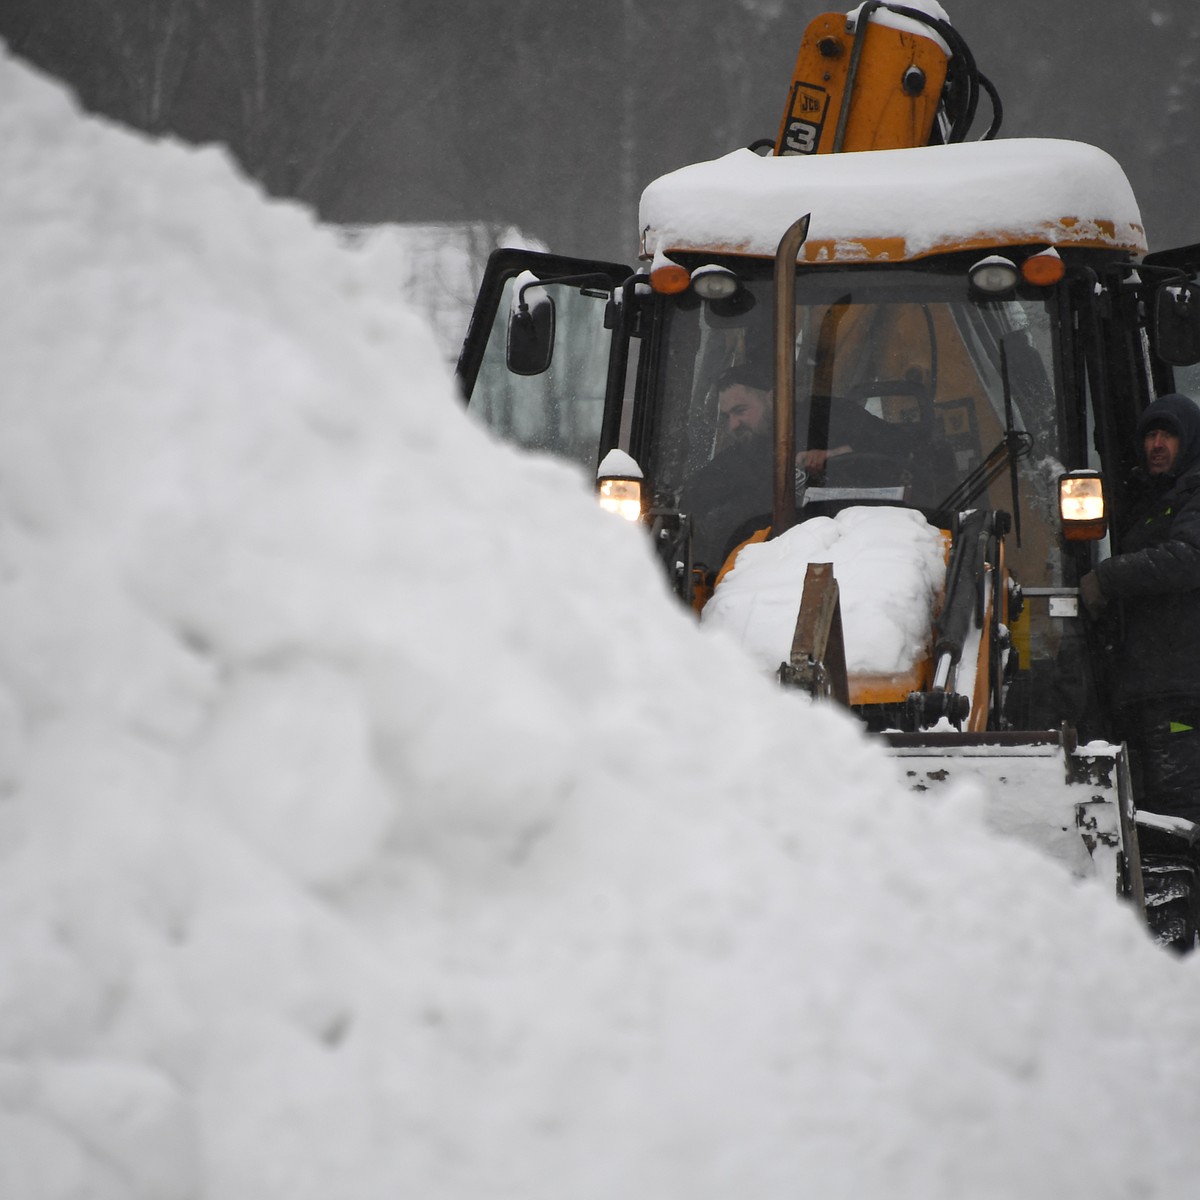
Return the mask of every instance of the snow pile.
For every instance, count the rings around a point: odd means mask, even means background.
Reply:
[[[1136,198],[1120,166],[1106,152],[1081,143],[1051,139],[1000,139],[943,146],[808,156],[762,157],[744,148],[712,161],[687,166],[653,181],[642,193],[639,226],[645,229],[648,254],[709,249],[773,256],[785,231],[805,212],[813,215],[803,254],[807,260],[906,259],[945,250],[1012,244],[1090,245],[1144,254],[1147,247]],[[886,203],[880,203],[880,178],[886,178]]]
[[[967,795],[937,803],[900,794],[893,765],[837,714],[776,693],[735,650],[701,632],[669,601],[640,532],[601,513],[576,473],[496,447],[458,411],[428,335],[362,255],[348,253],[297,208],[264,202],[216,151],[148,143],[76,114],[57,88],[0,59],[5,377],[0,415],[0,1195],[25,1200],[261,1200],[795,1196],[841,1197],[1183,1194],[1200,1170],[1196,972],[1158,953],[1103,888],[1073,888],[1059,867],[984,833]]]
[[[724,577],[702,614],[705,625],[728,632],[772,676],[789,658],[808,564],[831,562],[838,585],[849,674],[891,675],[909,672],[929,651],[928,639],[934,608],[945,582],[945,542],[939,531],[913,510],[883,507],[853,507],[830,517],[813,518],[771,541],[747,545],[739,553],[734,570]]]

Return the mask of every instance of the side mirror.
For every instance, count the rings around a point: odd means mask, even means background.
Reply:
[[[556,322],[554,301],[531,272],[525,271],[516,277],[514,296],[507,329],[506,362],[509,371],[520,376],[532,376],[544,373],[550,366],[553,355]]]
[[[1200,362],[1200,285],[1188,282],[1169,282],[1161,285],[1155,294],[1154,335],[1155,352],[1163,361],[1173,366],[1191,365]]]

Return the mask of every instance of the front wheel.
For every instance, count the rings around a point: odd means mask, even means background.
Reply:
[[[1146,908],[1146,921],[1155,942],[1180,954],[1189,953],[1195,948],[1198,934],[1198,903],[1200,899],[1196,867],[1190,860],[1148,854],[1143,860],[1142,869]]]
[[[1138,838],[1141,854],[1147,925],[1155,942],[1180,954],[1192,952],[1200,935],[1200,848],[1196,838],[1184,836],[1138,821]]]

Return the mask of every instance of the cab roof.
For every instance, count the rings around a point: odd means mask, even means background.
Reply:
[[[1141,257],[1148,249],[1136,199],[1121,166],[1103,150],[1082,143],[1052,139],[999,139],[941,146],[808,156],[762,157],[747,149],[678,170],[653,181],[642,194],[640,218],[646,257],[678,251],[706,251],[773,257],[783,233],[799,217],[811,212],[808,238],[799,258],[811,262],[907,261],[947,252],[1034,244],[1114,250]]]

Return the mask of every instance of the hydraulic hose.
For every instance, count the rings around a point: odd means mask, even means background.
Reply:
[[[883,2],[875,5],[895,14],[906,17],[935,31],[951,50],[942,104],[950,126],[944,139],[948,144],[964,141],[975,119],[981,90],[986,91],[993,108],[993,119],[982,140],[990,140],[998,133],[1002,118],[1002,107],[995,86],[979,72],[974,57],[962,36],[948,22],[915,8]]]

